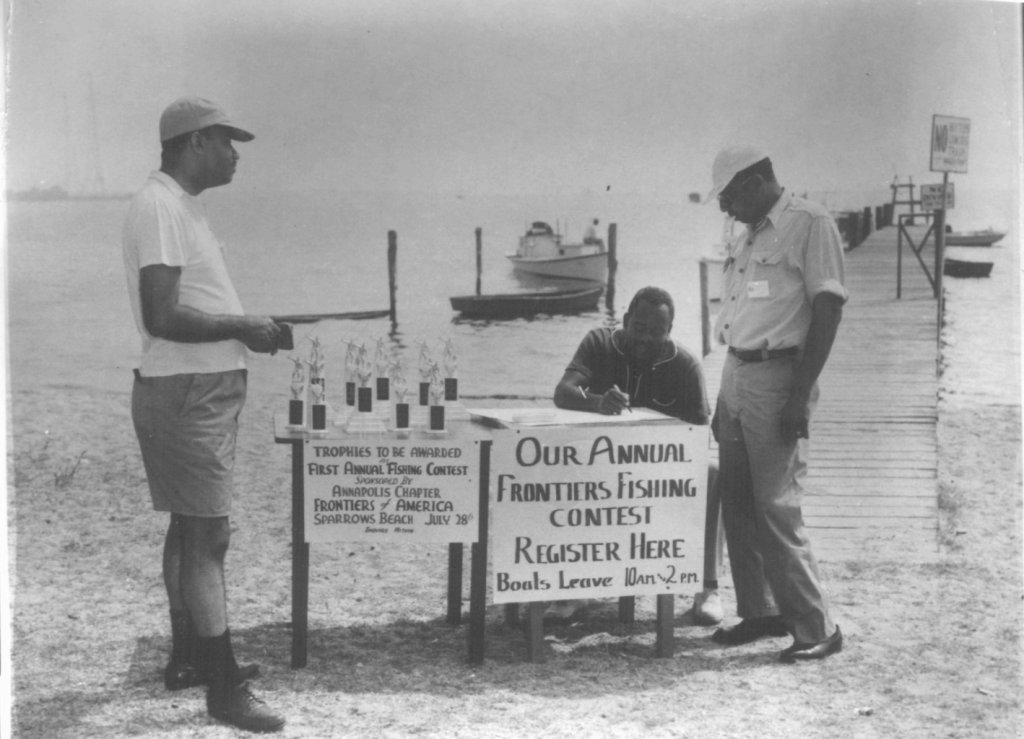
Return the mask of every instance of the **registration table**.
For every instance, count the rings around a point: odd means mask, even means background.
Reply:
[[[545,408],[469,410],[470,420],[450,421],[443,433],[414,428],[402,439],[393,431],[353,434],[336,425],[316,433],[288,426],[286,415],[275,416],[275,442],[292,446],[292,668],[307,665],[310,544],[335,542],[412,543],[448,543],[447,621],[461,623],[463,546],[471,543],[469,663],[483,663],[486,595],[489,584],[494,604],[504,604],[506,621],[519,621],[519,604],[527,604],[527,659],[543,660],[542,615],[548,601],[618,597],[621,619],[632,620],[635,596],[657,596],[657,656],[672,656],[674,595],[692,595],[701,589],[708,454],[708,427],[693,426],[641,408],[615,417]]]

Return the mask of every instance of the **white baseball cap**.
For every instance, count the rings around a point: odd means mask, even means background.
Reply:
[[[231,139],[242,142],[252,141],[256,136],[232,124],[228,115],[221,107],[206,99],[194,96],[186,96],[176,100],[165,109],[161,117],[159,127],[160,141],[163,142],[175,137],[214,125],[221,125],[227,128]]]
[[[717,155],[713,163],[712,172],[713,187],[705,199],[705,204],[715,199],[728,185],[738,173],[769,156],[763,151],[752,145],[741,144],[727,147],[721,150]]]

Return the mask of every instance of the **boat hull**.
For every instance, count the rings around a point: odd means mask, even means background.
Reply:
[[[943,260],[943,273],[945,276],[961,278],[981,278],[989,276],[993,266],[993,262],[982,262],[966,261],[947,258]]]
[[[607,279],[608,269],[608,252],[601,253],[577,256],[539,257],[524,257],[513,254],[506,255],[513,265],[514,270],[521,273],[547,277],[604,283]]]
[[[980,231],[978,232],[954,232],[946,234],[945,241],[945,246],[973,246],[986,247],[991,246],[1003,238],[1006,233],[991,231]]]
[[[488,295],[454,296],[449,298],[452,308],[467,317],[493,318],[511,318],[542,314],[552,314],[575,313],[596,309],[604,287],[593,287],[580,290],[496,294]]]

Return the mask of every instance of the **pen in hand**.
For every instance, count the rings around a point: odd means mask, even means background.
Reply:
[[[613,389],[621,394],[623,394],[621,390],[618,388],[617,384],[613,384]],[[632,409],[630,405],[627,405],[626,408],[630,413],[632,413]]]

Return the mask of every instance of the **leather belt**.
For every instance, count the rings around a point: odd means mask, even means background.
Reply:
[[[775,350],[740,350],[729,346],[728,352],[744,362],[758,362],[786,357],[794,355],[798,353],[799,347],[794,346]]]

